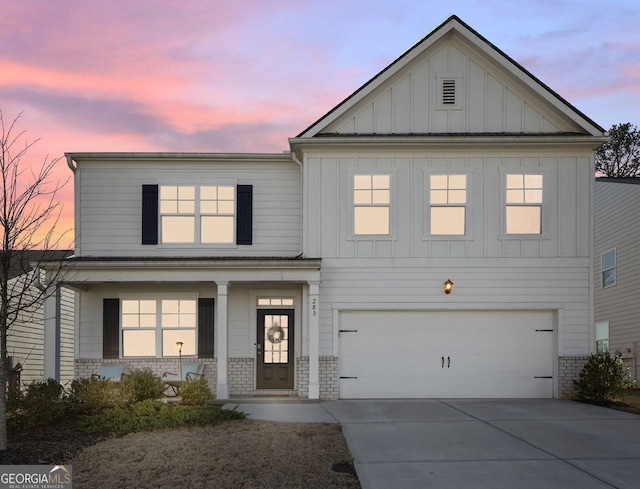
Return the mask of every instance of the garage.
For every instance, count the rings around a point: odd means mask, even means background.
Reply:
[[[345,399],[381,398],[553,398],[555,351],[555,314],[551,311],[340,311],[339,397]]]

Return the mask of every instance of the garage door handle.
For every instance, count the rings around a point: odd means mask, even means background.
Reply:
[[[447,357],[447,368],[450,368],[450,357]]]
[[[442,360],[441,367],[442,368],[444,368],[444,357],[441,357],[441,362]]]

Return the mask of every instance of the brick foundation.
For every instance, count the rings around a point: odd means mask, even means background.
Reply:
[[[579,374],[590,357],[587,356],[572,356],[568,357],[558,357],[558,399],[573,399],[575,396],[575,392],[572,380],[577,380]]]
[[[338,361],[337,357],[324,356],[319,358],[319,381],[320,399],[325,400],[333,400],[338,399]],[[297,364],[297,388],[299,397],[308,397],[309,377],[309,357],[299,357]]]

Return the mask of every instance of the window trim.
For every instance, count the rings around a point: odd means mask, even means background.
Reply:
[[[199,316],[199,294],[179,293],[127,293],[118,296],[120,306],[119,315],[119,346],[120,350],[119,358],[124,359],[147,358],[173,358],[179,355],[163,356],[162,347],[162,333],[163,331],[161,318],[162,316],[162,300],[191,300],[195,301],[195,305],[196,315],[194,328],[184,328],[185,330],[194,331],[195,342],[194,347],[194,354],[187,355],[183,353],[182,356],[186,358],[197,358],[199,350],[199,340],[198,335],[200,319]],[[123,301],[131,301],[152,300],[156,302],[156,317],[155,336],[155,355],[151,356],[124,356],[124,336],[123,332],[127,330],[133,330],[133,328],[123,328],[122,320],[123,314],[123,309],[122,305]],[[176,330],[176,327],[166,328],[168,330]],[[150,328],[145,328],[145,330],[153,330]]]
[[[460,240],[461,241],[473,239],[473,223],[471,206],[472,198],[472,193],[473,169],[466,168],[458,169],[453,168],[439,169],[424,168],[423,173],[423,192],[424,190],[423,217],[423,240],[436,240],[440,239],[450,241]],[[439,175],[464,175],[466,178],[466,203],[464,204],[465,210],[465,233],[461,235],[449,235],[431,234],[431,196],[430,177]],[[446,205],[446,207],[462,207],[457,203],[456,205]]]
[[[612,287],[617,285],[617,248],[615,247],[607,250],[601,253],[600,257],[601,273],[601,288],[604,289]],[[604,266],[604,255],[610,253],[613,252],[614,263],[612,267],[605,269]],[[614,272],[613,277],[614,275],[613,283],[605,286],[605,272],[609,271],[613,270]]]
[[[549,232],[549,205],[551,178],[550,179],[551,170],[547,168],[522,166],[520,167],[499,167],[500,179],[500,233],[499,238],[503,240],[537,240],[550,239]],[[543,179],[542,188],[542,201],[540,204],[541,210],[540,214],[541,218],[541,230],[540,234],[507,234],[506,212],[507,204],[506,200],[507,186],[507,174],[541,175]]]
[[[396,180],[398,169],[393,166],[388,168],[351,168],[347,170],[348,206],[349,204],[348,221],[349,231],[347,235],[350,240],[388,241],[396,239],[396,225],[397,221],[396,214],[397,205]],[[369,175],[375,176],[380,175],[389,176],[389,185],[390,197],[388,206],[389,208],[389,234],[355,234],[355,205],[354,197],[355,183],[354,176]]]
[[[238,236],[238,179],[216,179],[209,182],[177,181],[158,181],[158,245],[168,249],[176,248],[178,249],[198,247],[212,249],[236,249],[238,246],[237,242]],[[201,240],[201,222],[202,216],[208,216],[212,214],[200,213],[200,191],[201,187],[215,187],[226,186],[233,187],[234,197],[234,207],[232,231],[233,235],[232,241],[225,243],[203,243]],[[195,191],[194,202],[194,213],[185,215],[192,215],[194,219],[194,241],[177,243],[171,242],[164,242],[162,238],[163,232],[163,215],[174,215],[161,213],[161,194],[162,188],[167,186],[178,187],[184,186],[194,187]]]

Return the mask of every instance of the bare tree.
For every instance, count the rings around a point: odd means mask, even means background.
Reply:
[[[621,123],[623,124],[613,125],[609,131],[609,140],[603,144],[595,152],[596,172],[608,177],[635,177],[640,176],[640,132],[636,126],[629,123]]]
[[[43,304],[45,298],[55,290],[46,286],[58,278],[47,276],[46,283],[42,284],[37,263],[60,257],[56,250],[61,238],[55,232],[62,208],[61,202],[57,200],[58,193],[66,183],[53,179],[54,168],[59,159],[46,156],[40,165],[31,165],[25,157],[37,140],[29,142],[25,139],[25,132],[17,128],[21,114],[6,123],[0,110],[0,230],[2,234],[0,246],[0,390],[0,450],[7,450],[6,412],[7,408],[7,336],[12,325],[21,317]],[[62,270],[61,265],[53,275]]]

